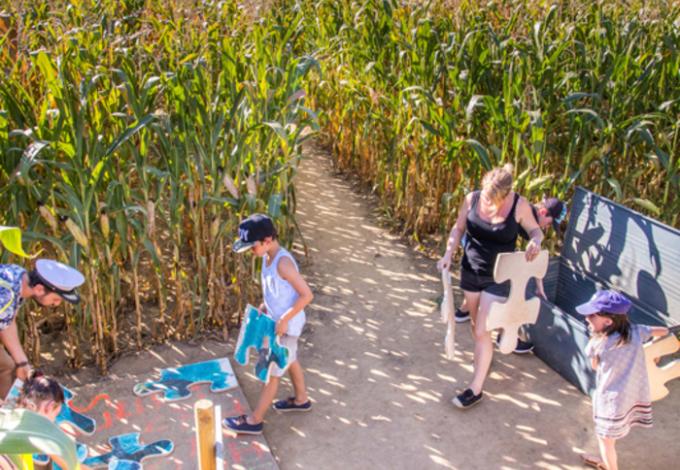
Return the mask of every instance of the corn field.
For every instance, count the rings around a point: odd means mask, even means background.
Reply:
[[[254,288],[251,277],[255,270],[247,258],[233,256],[228,249],[240,218],[255,211],[268,212],[278,223],[282,239],[291,240],[294,229],[295,192],[291,183],[299,160],[303,129],[315,125],[315,114],[305,107],[304,78],[318,64],[313,57],[294,54],[304,17],[271,15],[254,21],[246,10],[224,2],[141,1],[109,2],[60,2],[46,0],[26,2],[4,17],[1,68],[6,72],[0,84],[0,199],[4,211],[2,223],[21,227],[30,252],[53,257],[79,267],[86,277],[82,307],[64,310],[69,363],[79,365],[85,355],[78,345],[91,343],[91,354],[102,371],[127,341],[142,347],[146,342],[188,337],[204,329],[223,329],[224,335]],[[47,319],[30,314],[21,323],[35,361],[40,351],[40,328]]]
[[[546,194],[568,199],[575,185],[581,185],[677,227],[680,211],[680,4],[671,1],[643,2],[565,0],[552,2],[515,0],[424,2],[321,0],[306,2],[316,15],[308,23],[324,71],[323,80],[315,81],[311,93],[320,112],[325,139],[332,144],[338,167],[355,171],[384,199],[387,212],[403,222],[404,231],[416,237],[450,228],[463,195],[477,186],[484,172],[504,161],[515,165],[517,190],[534,201]]]
[[[0,224],[21,227],[29,251],[77,265],[87,278],[82,305],[60,311],[71,366],[93,358],[104,372],[111,357],[127,348],[215,329],[226,335],[246,300],[256,295],[254,262],[228,251],[238,220],[254,211],[268,212],[277,222],[283,240],[290,244],[296,231],[294,179],[307,129],[321,129],[321,139],[332,146],[336,166],[356,173],[383,199],[386,212],[417,240],[449,229],[462,195],[477,186],[484,171],[504,161],[515,163],[517,189],[531,200],[547,194],[567,199],[578,184],[676,226],[680,226],[680,6],[671,1],[636,2],[567,0],[415,1],[379,0],[278,0],[263,6],[206,0],[36,1],[12,2],[0,19],[0,200],[4,209]],[[40,355],[40,337],[53,318],[31,312],[21,320],[22,333],[35,359]]]

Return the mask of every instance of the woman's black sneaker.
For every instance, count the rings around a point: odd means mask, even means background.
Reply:
[[[516,354],[526,354],[532,351],[534,347],[533,343],[529,342],[530,341],[525,341],[518,339],[517,344],[513,352]]]
[[[469,312],[466,312],[459,309],[461,308],[456,308],[455,315],[455,321],[458,323],[462,323],[466,322],[470,320],[470,316]]]
[[[468,388],[462,393],[456,396],[452,401],[455,406],[462,409],[466,409],[471,407],[478,403],[482,400],[483,396],[483,390],[476,396],[473,391]]]

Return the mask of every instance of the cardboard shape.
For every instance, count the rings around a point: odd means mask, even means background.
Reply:
[[[445,351],[447,359],[452,360],[455,358],[455,312],[453,294],[451,282],[451,276],[448,269],[442,270],[443,298],[440,308],[441,320],[447,324],[447,329],[445,339]]]
[[[652,401],[660,400],[668,395],[669,391],[665,384],[669,381],[680,377],[680,359],[677,359],[661,367],[657,365],[655,360],[663,356],[674,353],[680,349],[680,342],[674,334],[669,335],[656,341],[646,343],[644,347],[646,366],[649,379],[650,396]]]
[[[138,396],[146,396],[156,393],[163,393],[163,399],[168,402],[186,399],[191,396],[190,386],[202,383],[211,383],[210,391],[214,393],[219,393],[238,386],[237,382],[228,358],[221,358],[212,360],[161,370],[161,379],[157,381],[149,381],[136,385],[133,389],[134,394]]]
[[[540,308],[540,299],[536,297],[526,300],[525,296],[526,286],[530,278],[542,279],[547,271],[549,256],[547,250],[542,250],[535,259],[528,263],[525,258],[525,252],[521,251],[498,254],[494,270],[494,282],[501,283],[507,280],[511,281],[510,292],[507,299],[485,293],[481,294],[480,309],[488,309],[488,313],[486,325],[487,331],[502,329],[503,331],[499,349],[503,354],[509,354],[516,348],[519,328],[525,324],[532,324],[536,322]]]
[[[84,464],[94,468],[106,466],[111,470],[116,470],[141,469],[142,461],[148,458],[156,456],[165,456],[171,453],[174,448],[174,444],[169,440],[161,440],[145,445],[140,444],[140,433],[129,433],[112,437],[108,440],[113,450],[107,453],[85,459]]]
[[[247,305],[234,356],[235,360],[242,365],[247,365],[249,361],[249,349],[254,348],[258,354],[258,360],[255,367],[255,374],[259,380],[267,383],[271,367],[274,363],[281,369],[287,368],[289,352],[287,347],[281,346],[275,332],[276,322],[269,316],[260,312],[251,305]]]
[[[64,404],[67,406],[62,406],[59,414],[54,421],[58,424],[67,423],[73,426],[79,432],[86,435],[92,435],[96,430],[96,421],[90,417],[74,410],[71,405],[74,395],[68,388],[61,386],[64,393]]]

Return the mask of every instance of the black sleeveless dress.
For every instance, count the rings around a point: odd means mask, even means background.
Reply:
[[[515,213],[520,194],[515,193],[512,206],[505,220],[499,223],[491,223],[481,219],[478,214],[477,207],[479,203],[481,192],[475,191],[472,197],[471,206],[467,215],[466,232],[461,274],[461,289],[474,292],[487,291],[493,286],[498,286],[493,279],[493,272],[497,255],[501,253],[515,251],[518,235],[521,227],[516,220]],[[496,289],[497,295],[507,295],[507,288]]]

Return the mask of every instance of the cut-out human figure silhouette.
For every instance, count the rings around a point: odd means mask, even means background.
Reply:
[[[189,387],[195,384],[206,383],[211,383],[210,391],[214,393],[222,392],[238,386],[237,381],[227,357],[161,370],[161,379],[157,381],[148,381],[134,386],[133,393],[138,396],[145,396],[162,392],[164,401],[175,401],[185,399],[191,396],[191,391]]]
[[[680,343],[674,333],[654,342],[646,343],[644,347],[646,364],[649,380],[650,396],[652,401],[660,400],[668,395],[669,391],[665,384],[669,381],[680,377],[680,359],[677,359],[661,367],[656,364],[656,360],[664,356],[674,353],[680,349]]]
[[[62,406],[59,414],[55,420],[57,424],[68,423],[77,429],[80,433],[88,435],[94,434],[96,427],[96,421],[89,417],[74,410],[70,404],[74,396],[70,390],[62,386],[62,389],[64,393],[64,404],[67,406]]]
[[[487,294],[483,295],[480,305],[480,309],[488,308],[488,313],[486,325],[488,331],[499,329],[503,330],[499,348],[502,353],[507,354],[511,353],[517,345],[518,331],[522,325],[535,323],[540,309],[540,299],[536,297],[526,300],[525,296],[526,286],[530,278],[542,279],[547,271],[549,256],[547,250],[542,250],[535,259],[529,262],[525,260],[525,252],[502,253],[497,256],[494,272],[494,279],[497,284],[511,280],[510,292],[507,299]]]
[[[111,437],[109,440],[112,450],[110,452],[97,456],[88,458],[82,463],[95,468],[107,465],[110,470],[117,470],[142,469],[142,461],[150,457],[159,456],[165,456],[171,453],[175,447],[171,440],[161,440],[145,445],[140,444],[140,433],[129,433]]]
[[[269,377],[269,371],[272,363],[276,363],[282,370],[287,366],[289,353],[288,348],[280,345],[275,332],[276,322],[270,317],[260,312],[251,305],[247,305],[243,324],[240,331],[234,356],[235,360],[242,365],[247,365],[249,357],[248,353],[250,348],[255,348],[258,353],[258,360],[255,367],[255,374],[259,380],[266,383]]]

